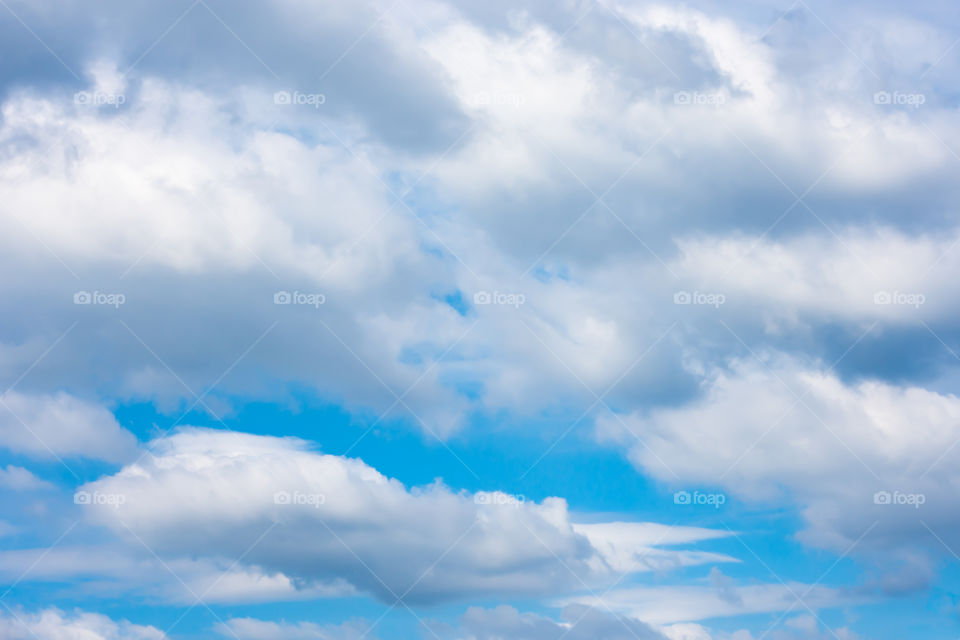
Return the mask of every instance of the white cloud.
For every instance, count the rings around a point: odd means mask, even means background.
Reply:
[[[699,624],[691,623],[680,623],[663,627],[662,632],[671,640],[713,640],[713,637],[708,630]],[[752,640],[749,638],[741,638],[740,640]]]
[[[52,484],[41,479],[25,468],[7,464],[6,468],[0,467],[0,488],[11,489],[17,491],[27,491],[52,488]]]
[[[691,527],[680,527],[651,523],[635,523],[613,522],[597,524],[574,524],[574,531],[585,536],[602,557],[609,567],[618,572],[653,571],[663,571],[689,565],[729,562],[734,559],[724,554],[691,550],[687,551],[667,550],[656,547],[676,544],[687,544],[703,540],[711,540],[729,536],[731,532]]]
[[[814,366],[785,359],[764,367],[720,362],[739,341],[712,333],[717,324],[671,305],[671,292],[685,285],[722,291],[786,350],[800,320],[822,330],[880,320],[916,330],[916,320],[951,321],[955,233],[916,235],[915,225],[956,227],[947,212],[956,195],[953,149],[960,143],[951,88],[937,105],[940,56],[956,38],[934,23],[897,31],[881,6],[867,23],[850,19],[836,26],[855,58],[801,8],[772,25],[675,7],[610,5],[580,16],[581,3],[511,7],[509,19],[493,8],[418,2],[390,11],[325,81],[332,89],[324,111],[281,110],[271,103],[276,88],[310,89],[320,61],[339,55],[342,34],[362,32],[382,3],[307,16],[296,1],[268,10],[239,7],[229,21],[284,77],[278,88],[220,51],[189,16],[127,80],[116,72],[133,60],[89,58],[89,51],[142,51],[154,41],[156,13],[120,6],[94,28],[64,4],[23,11],[87,65],[91,91],[126,94],[122,110],[76,105],[61,87],[4,88],[0,139],[0,198],[11,213],[0,218],[0,267],[17,277],[0,281],[0,296],[18,304],[3,315],[0,369],[15,378],[78,316],[79,326],[23,383],[31,390],[2,396],[16,417],[0,406],[0,447],[33,457],[86,457],[121,463],[135,454],[136,442],[107,411],[79,397],[158,401],[164,413],[187,408],[215,380],[218,388],[194,408],[228,407],[230,396],[276,400],[300,385],[365,417],[388,409],[399,393],[428,430],[446,437],[475,409],[513,418],[590,405],[613,384],[608,400],[651,448],[636,447],[617,421],[601,419],[600,431],[620,441],[640,469],[661,479],[724,485],[737,498],[803,507],[809,541],[842,550],[878,518],[873,536],[895,545],[926,535],[916,514],[872,504],[876,490],[924,493],[924,521],[953,541],[958,400],[919,383],[846,382]],[[393,588],[430,600],[446,594],[540,593],[577,586],[564,563],[591,584],[619,573],[731,560],[714,552],[662,549],[655,524],[574,524],[560,498],[538,504],[481,506],[439,484],[410,490],[361,463],[309,452],[300,442],[188,431],[156,443],[157,453],[85,488],[126,498],[123,504],[92,505],[96,520],[125,536],[119,516],[188,576],[188,583],[222,601],[293,598],[355,589],[387,595],[340,540]],[[872,104],[873,93],[915,78],[930,69],[929,103],[922,113]],[[438,299],[450,293],[505,289],[527,297],[523,308],[479,306],[463,318]],[[69,305],[74,290],[106,287],[124,291],[129,303],[122,311]],[[320,290],[328,300],[322,311],[271,305],[276,289]],[[837,236],[799,204],[768,239],[760,236],[814,179],[809,204]],[[211,577],[265,532],[246,565],[216,582]],[[880,291],[925,296],[924,306],[874,304]],[[405,189],[425,169],[432,170],[407,198],[419,220],[377,178]],[[63,572],[97,572],[90,561],[56,552]],[[704,92],[722,105],[677,105],[676,92]],[[326,500],[282,508],[271,501],[275,492]],[[704,397],[685,406],[695,372],[705,372]],[[689,528],[669,544],[690,544],[714,535]],[[903,554],[906,578],[925,575],[923,562]],[[880,88],[863,69],[889,58]],[[0,482],[30,484],[30,477],[8,466]],[[593,210],[594,197],[623,176],[615,188]],[[108,569],[126,580],[133,562]],[[777,377],[806,397],[800,405]],[[415,581],[444,552],[435,572]],[[459,146],[445,147],[472,124]]]
[[[952,293],[953,275],[960,266],[960,252],[955,251],[958,240],[957,233],[912,236],[891,228],[851,228],[836,236],[825,239],[819,234],[809,234],[778,241],[754,236],[709,236],[679,241],[680,253],[673,267],[680,275],[704,290],[723,292],[729,300],[745,306],[767,320],[767,326],[786,331],[797,321],[812,323],[835,319],[856,322],[880,320],[909,325],[922,320],[934,322],[949,320],[957,310],[956,296]]]
[[[441,484],[409,489],[358,460],[313,452],[300,440],[188,428],[151,444],[152,453],[112,475],[80,487],[94,497],[86,507],[90,519],[129,539],[131,531],[150,548],[169,557],[219,558],[229,561],[238,557],[267,575],[285,575],[300,589],[309,589],[327,581],[342,580],[360,590],[388,600],[404,594],[410,601],[429,601],[481,594],[553,594],[615,579],[620,572],[645,571],[732,560],[720,554],[658,548],[659,544],[678,545],[725,535],[703,529],[627,523],[582,526],[571,522],[564,499],[548,498],[541,503],[525,502],[501,493],[456,493]]]
[[[126,621],[116,622],[103,615],[78,611],[70,614],[51,607],[42,611],[34,613],[12,610],[7,610],[0,614],[0,633],[6,640],[164,640],[167,636],[156,627],[136,625]]]
[[[211,558],[176,558],[158,559],[141,546],[122,547],[115,544],[107,546],[60,544],[53,548],[25,548],[0,551],[0,575],[7,579],[54,583],[69,580],[84,581],[86,592],[101,597],[124,597],[134,593],[154,599],[181,604],[194,604],[198,599],[209,604],[233,604],[307,600],[311,599],[355,596],[357,591],[344,580],[319,581],[307,586],[279,572],[268,573],[254,566],[237,566],[234,561]]]
[[[6,96],[0,133],[17,151],[0,157],[0,195],[13,213],[0,222],[8,269],[25,273],[21,283],[2,283],[0,294],[29,302],[21,331],[37,344],[50,344],[35,317],[90,320],[93,341],[62,344],[64,365],[35,382],[40,389],[97,385],[115,397],[158,400],[166,411],[191,405],[193,395],[111,317],[61,305],[78,286],[59,259],[91,289],[114,285],[128,297],[121,317],[190,389],[204,389],[275,320],[281,320],[265,343],[244,358],[276,386],[238,367],[216,391],[278,398],[286,384],[305,384],[361,413],[385,411],[396,400],[367,369],[398,394],[415,385],[404,400],[429,429],[444,437],[463,425],[469,412],[507,410],[529,415],[560,402],[573,407],[594,400],[577,378],[599,395],[670,326],[672,275],[659,261],[694,281],[712,276],[729,247],[685,241],[693,228],[759,234],[793,198],[757,161],[770,165],[797,192],[854,145],[821,185],[831,198],[903,196],[913,177],[927,175],[942,200],[953,179],[940,179],[954,159],[921,123],[899,111],[878,111],[861,87],[841,83],[826,65],[820,83],[843,89],[825,92],[793,76],[773,44],[756,38],[761,29],[691,9],[615,6],[587,15],[569,35],[552,28],[543,10],[527,6],[503,30],[469,19],[469,10],[423,1],[415,12],[387,12],[388,37],[369,36],[396,55],[375,55],[430,78],[422,95],[457,104],[473,127],[458,145],[422,155],[372,139],[370,118],[275,108],[272,89],[258,80],[201,90],[189,74],[172,79],[159,62],[122,84],[119,61],[87,60],[92,91],[127,93],[124,109],[92,109],[54,91],[18,90]],[[816,294],[834,270],[852,266],[830,234],[811,218],[800,224],[828,271],[793,262],[778,265],[776,245],[731,287],[803,307],[844,308],[854,283]],[[690,381],[674,369],[684,346],[671,340],[637,366],[620,399],[634,409]],[[436,297],[501,288],[525,294],[529,303],[517,314],[479,308],[476,329]],[[274,290],[320,289],[328,304],[312,319],[269,305]],[[300,45],[304,32],[293,2],[260,16]],[[721,92],[726,101],[720,109],[674,104],[675,91]],[[393,197],[430,170],[407,198],[429,200],[417,219]],[[32,360],[10,340],[0,366],[14,371]],[[948,115],[937,112],[927,124],[949,143],[956,137]],[[603,204],[574,225],[599,193],[630,169]],[[337,24],[363,20],[369,7],[328,16]],[[653,40],[645,48],[611,12]],[[877,213],[892,226],[901,224],[899,207]],[[343,64],[368,62],[365,41]],[[879,309],[880,317],[909,318],[909,308]],[[456,390],[461,381],[483,391],[475,399]],[[429,372],[435,358],[462,336],[457,348]],[[921,247],[894,254],[908,260],[924,253]],[[56,254],[38,267],[34,249]],[[203,64],[218,67],[231,62],[203,56]],[[663,75],[633,77],[649,65]],[[607,45],[626,34],[626,51]],[[520,276],[539,265],[547,277]],[[260,24],[243,10],[236,18]],[[683,256],[674,262],[676,237]]]
[[[644,447],[625,431],[621,423],[609,417],[598,422],[599,434],[624,442],[632,461],[644,471],[673,484],[719,486],[741,498],[763,504],[781,504],[785,499],[800,504],[808,527],[801,535],[805,541],[843,551],[871,529],[861,547],[903,545],[914,539],[924,542],[929,534],[923,522],[951,540],[956,527],[957,458],[960,454],[956,425],[960,417],[960,398],[914,386],[898,386],[871,379],[848,383],[820,367],[782,358],[762,364],[753,360],[734,362],[728,370],[716,369],[704,379],[704,397],[688,405],[623,417],[630,430],[643,436]],[[875,492],[890,492],[892,504],[875,504]]]
[[[83,457],[119,463],[132,458],[137,447],[136,438],[120,426],[110,411],[99,405],[64,393],[48,394],[28,394],[9,391],[0,396],[0,447],[37,458],[70,457]]]
[[[671,625],[709,619],[770,612],[817,610],[826,608],[847,606],[864,602],[867,598],[826,586],[789,582],[737,586],[738,601],[733,601],[714,586],[668,586],[619,588],[601,595],[578,596],[560,601],[560,605],[580,604],[605,611],[610,611],[655,625]]]
[[[37,143],[0,163],[0,174],[6,178],[0,194],[15,214],[4,218],[3,227],[8,243],[34,246],[37,237],[68,265],[108,264],[121,273],[133,265],[159,265],[186,273],[213,273],[270,268],[277,272],[326,278],[328,288],[385,278],[395,259],[416,249],[409,225],[396,215],[383,217],[387,190],[360,159],[339,145],[307,145],[290,135],[267,131],[262,111],[236,114],[238,98],[273,105],[272,93],[216,96],[159,79],[148,79],[129,100],[129,110],[112,118],[61,97],[19,95],[4,102],[0,138],[29,137]],[[347,251],[353,242],[369,230],[362,253]],[[231,123],[215,125],[228,115],[236,117]],[[63,215],[67,210],[84,211],[82,216]]]

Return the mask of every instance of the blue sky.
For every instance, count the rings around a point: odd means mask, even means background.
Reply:
[[[164,3],[0,0],[0,390],[0,636],[22,640],[302,639],[573,640],[881,640],[911,636],[954,639],[960,631],[960,474],[958,223],[960,16],[952,3],[694,2],[345,2],[188,0]]]

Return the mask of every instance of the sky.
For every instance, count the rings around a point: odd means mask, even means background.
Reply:
[[[960,300],[955,290],[960,264],[960,6],[950,2],[779,0],[661,2],[601,0],[507,1],[141,0],[0,0],[0,637],[32,640],[820,640],[955,639],[960,633]]]

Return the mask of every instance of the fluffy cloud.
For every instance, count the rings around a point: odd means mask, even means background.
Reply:
[[[862,550],[895,550],[900,574],[876,579],[877,588],[891,593],[917,587],[935,574],[916,544],[936,543],[925,526],[954,544],[958,399],[943,391],[957,374],[952,355],[957,192],[954,33],[934,8],[915,20],[892,1],[856,6],[737,7],[505,2],[324,3],[322,12],[297,0],[271,4],[206,0],[186,9],[114,0],[92,12],[68,0],[40,4],[9,0],[19,19],[0,26],[0,109],[0,271],[0,297],[16,303],[0,311],[0,376],[23,383],[0,397],[0,446],[15,455],[130,462],[137,442],[102,408],[83,398],[153,403],[175,416],[194,408],[221,417],[241,401],[286,399],[302,387],[372,423],[382,412],[445,438],[480,413],[522,423],[527,416],[580,414],[626,451],[640,471],[671,483],[717,485],[746,501],[802,508],[806,541],[843,551],[869,529]],[[358,461],[317,454],[298,441],[188,430],[155,443],[152,454],[82,489],[114,500],[89,506],[90,517],[137,547],[125,524],[198,589],[223,602],[365,592],[387,600],[411,587],[410,598],[553,594],[635,572],[730,560],[712,553],[660,547],[712,539],[714,532],[622,523],[574,523],[563,501],[482,505],[441,485],[408,489]],[[10,551],[6,559],[44,574],[95,575],[102,548]],[[892,358],[881,349],[834,374],[811,359],[835,362],[850,344],[823,335],[858,335],[875,320],[910,357]],[[673,304],[679,290],[723,293],[724,308]],[[277,90],[325,95],[322,107],[273,103]],[[119,583],[136,578],[133,553],[100,567]],[[744,347],[775,353],[768,366],[728,361]],[[924,506],[874,504],[874,492],[925,497]],[[80,291],[124,297],[123,305],[73,304]],[[923,305],[875,303],[879,292],[925,296]],[[274,304],[277,291],[302,292],[323,304]],[[913,346],[936,331],[938,356],[914,357]],[[757,587],[758,612],[771,610],[783,594]],[[37,486],[20,468],[6,467],[0,482]],[[904,94],[924,100],[921,108],[876,99]],[[499,610],[487,620],[496,630],[498,616],[526,625],[524,614]],[[247,565],[213,578],[251,546]],[[559,623],[537,618],[529,626],[556,631]],[[177,600],[167,584],[150,584],[155,593]],[[276,504],[277,494],[305,503]],[[280,633],[318,632],[300,625]]]
[[[851,322],[881,320],[894,325],[915,325],[921,320],[939,324],[949,320],[956,311],[957,301],[951,290],[960,255],[955,249],[959,239],[954,231],[935,236],[907,234],[892,228],[854,228],[826,240],[821,235],[809,234],[778,241],[760,237],[707,237],[680,241],[680,254],[673,268],[687,280],[706,291],[721,292],[730,300],[750,309],[766,321],[766,327],[787,330],[797,321],[816,323],[825,319]]]
[[[533,415],[549,404],[576,411],[617,382],[610,399],[633,409],[687,395],[693,382],[677,365],[693,346],[671,335],[639,363],[634,362],[681,317],[715,338],[713,319],[693,318],[670,304],[673,291],[711,281],[719,260],[749,247],[729,246],[733,232],[756,238],[828,167],[811,207],[832,225],[854,220],[848,201],[857,197],[891,228],[861,247],[876,254],[892,243],[899,264],[943,248],[929,239],[912,248],[898,237],[903,200],[925,215],[953,193],[947,145],[958,137],[946,113],[931,101],[924,124],[907,111],[872,104],[873,87],[828,64],[797,81],[793,43],[774,40],[796,26],[788,21],[770,35],[765,27],[689,9],[613,6],[579,15],[530,5],[503,22],[473,9],[423,1],[409,12],[373,4],[331,11],[327,19],[343,28],[379,16],[391,29],[374,29],[332,70],[323,110],[273,104],[273,91],[301,87],[336,39],[307,38],[298,3],[289,1],[265,13],[245,4],[230,7],[229,22],[263,58],[246,65],[202,47],[183,75],[176,43],[202,30],[201,16],[227,9],[215,3],[195,7],[129,75],[120,72],[135,42],[164,11],[118,6],[106,24],[92,23],[66,5],[61,13],[24,7],[24,18],[59,34],[83,63],[84,83],[9,89],[0,136],[11,152],[0,157],[3,198],[13,213],[0,221],[9,251],[3,264],[26,276],[0,293],[24,301],[27,314],[5,320],[15,337],[5,338],[0,369],[20,371],[77,317],[87,321],[55,353],[57,367],[39,368],[33,383],[40,389],[94,386],[118,397],[157,400],[168,410],[185,409],[215,380],[222,395],[252,394],[275,399],[291,384],[306,384],[358,411],[410,416],[442,436],[461,426],[470,411],[504,409]],[[899,321],[911,319],[909,307],[872,308],[848,257],[855,239],[841,243],[799,204],[776,231],[805,238],[763,245],[726,289],[758,303],[770,292],[783,312],[827,307],[847,322],[870,310]],[[440,299],[458,291],[467,299],[484,290],[523,294],[528,302],[519,310],[490,305],[463,318]],[[407,88],[385,103],[346,81],[345,68],[386,81],[376,60],[392,60],[389,86]],[[64,305],[79,290],[123,292],[127,302],[116,313]],[[317,315],[270,304],[278,289],[323,294],[327,301]],[[434,132],[416,109],[396,109],[412,86],[433,111]],[[73,91],[81,88],[91,95],[124,95],[121,107],[74,104]],[[722,105],[677,104],[677,94],[723,96]],[[100,40],[117,41],[117,60],[94,54]],[[441,144],[414,151],[404,130]],[[207,397],[196,406],[221,413],[229,400]],[[689,240],[691,230],[723,233],[708,241]],[[267,50],[287,61],[295,50],[295,66],[271,64]],[[936,41],[934,34],[913,30],[913,44]],[[928,176],[929,190],[911,191],[916,175]],[[237,42],[217,23],[216,43]],[[75,17],[69,34],[57,28],[64,15]],[[835,287],[827,281],[838,270],[850,276]],[[243,353],[246,366],[221,375]],[[902,273],[879,286],[896,290]],[[476,398],[456,391],[466,387],[482,389]],[[264,36],[265,23],[286,37]],[[784,245],[793,258],[776,263]]]
[[[420,250],[419,223],[399,205],[364,151],[355,154],[327,131],[323,143],[309,143],[268,126],[285,112],[265,113],[257,105],[276,111],[271,93],[235,91],[223,97],[157,79],[148,79],[131,89],[127,110],[106,119],[94,106],[74,104],[70,94],[37,97],[21,93],[5,102],[0,140],[30,140],[18,153],[0,158],[4,197],[15,213],[2,219],[7,251],[2,260],[12,270],[23,264],[35,275],[2,284],[36,314],[5,318],[10,327],[0,366],[14,376],[31,366],[52,343],[57,347],[24,383],[40,389],[70,388],[159,401],[170,412],[193,407],[220,415],[226,404],[200,394],[220,377],[223,392],[277,395],[285,382],[306,382],[358,409],[387,410],[405,390],[404,402],[434,430],[453,429],[464,406],[426,363],[464,336],[469,323],[432,294],[452,291],[452,284],[432,275],[439,261]],[[227,380],[221,378],[246,358],[271,372],[270,378],[248,375],[242,366]],[[155,320],[179,308],[173,332]],[[37,265],[35,249],[40,247],[55,262]],[[231,317],[229,330],[202,317]],[[290,306],[274,304],[276,293],[291,293]],[[423,359],[412,362],[404,357],[422,352]],[[87,305],[74,303],[86,293]]]
[[[398,215],[384,217],[387,189],[366,166],[364,158],[354,157],[340,143],[307,145],[290,135],[269,130],[269,110],[274,109],[272,93],[213,95],[159,79],[149,79],[130,89],[129,109],[109,119],[90,105],[76,104],[70,95],[33,97],[25,93],[4,103],[1,139],[25,138],[34,142],[0,164],[0,172],[5,177],[2,196],[15,214],[4,218],[5,232],[26,245],[41,239],[47,250],[81,270],[97,264],[113,266],[119,276],[136,265],[161,265],[178,272],[205,273],[267,268],[290,275],[326,276],[328,287],[384,278],[400,256],[414,249],[409,226]],[[375,225],[377,233],[366,235],[365,252],[348,253],[345,249]],[[63,216],[70,209],[84,212],[82,216]]]
[[[690,405],[623,417],[624,422],[606,418],[597,424],[601,434],[627,443],[633,462],[646,472],[667,481],[723,487],[736,496],[763,504],[786,499],[800,504],[807,524],[803,540],[843,551],[869,533],[860,543],[864,549],[935,543],[927,526],[955,544],[958,437],[956,426],[960,416],[960,398],[914,386],[898,386],[874,380],[845,381],[829,370],[791,360],[773,359],[765,364],[753,360],[734,362],[729,369],[713,371],[705,381],[705,396]],[[640,446],[623,426],[642,436],[646,446]]]
[[[571,522],[565,501],[555,497],[534,504],[500,493],[457,494],[439,483],[410,490],[358,460],[313,452],[300,440],[189,428],[151,444],[152,452],[117,473],[80,487],[92,497],[86,509],[91,520],[110,528],[135,546],[141,543],[168,557],[243,558],[245,564],[288,577],[299,590],[337,579],[389,602],[400,596],[414,603],[488,594],[531,594],[556,593],[611,581],[621,574],[733,560],[721,554],[657,548],[661,544],[676,545],[719,537],[724,533],[695,528],[617,523],[582,525]]]
[[[12,451],[38,458],[56,458],[83,457],[119,463],[132,458],[137,446],[135,437],[119,425],[111,412],[99,405],[64,393],[50,394],[30,394],[8,391],[0,396],[0,446]]]
[[[0,633],[9,640],[162,640],[168,637],[161,631],[151,626],[144,626],[133,624],[127,621],[116,622],[103,615],[76,611],[72,615],[53,608],[34,613],[27,613],[22,611],[8,610],[0,615]]]

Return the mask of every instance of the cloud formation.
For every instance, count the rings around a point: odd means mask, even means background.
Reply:
[[[538,504],[499,492],[457,493],[440,483],[409,489],[358,460],[314,452],[301,440],[190,428],[151,443],[150,452],[118,472],[82,486],[79,491],[90,497],[84,511],[91,521],[107,527],[129,543],[172,557],[244,559],[244,564],[287,577],[298,590],[338,580],[386,601],[430,602],[502,594],[526,595],[563,592],[609,582],[623,574],[734,560],[722,554],[658,548],[726,536],[725,532],[647,524],[617,523],[583,525],[572,522],[563,498],[549,498]]]
[[[54,607],[33,613],[8,609],[0,615],[0,630],[4,638],[11,640],[163,640],[168,637],[160,630],[154,627],[133,624],[127,621],[116,622],[105,616],[99,614],[77,611],[71,614],[63,612]]]

